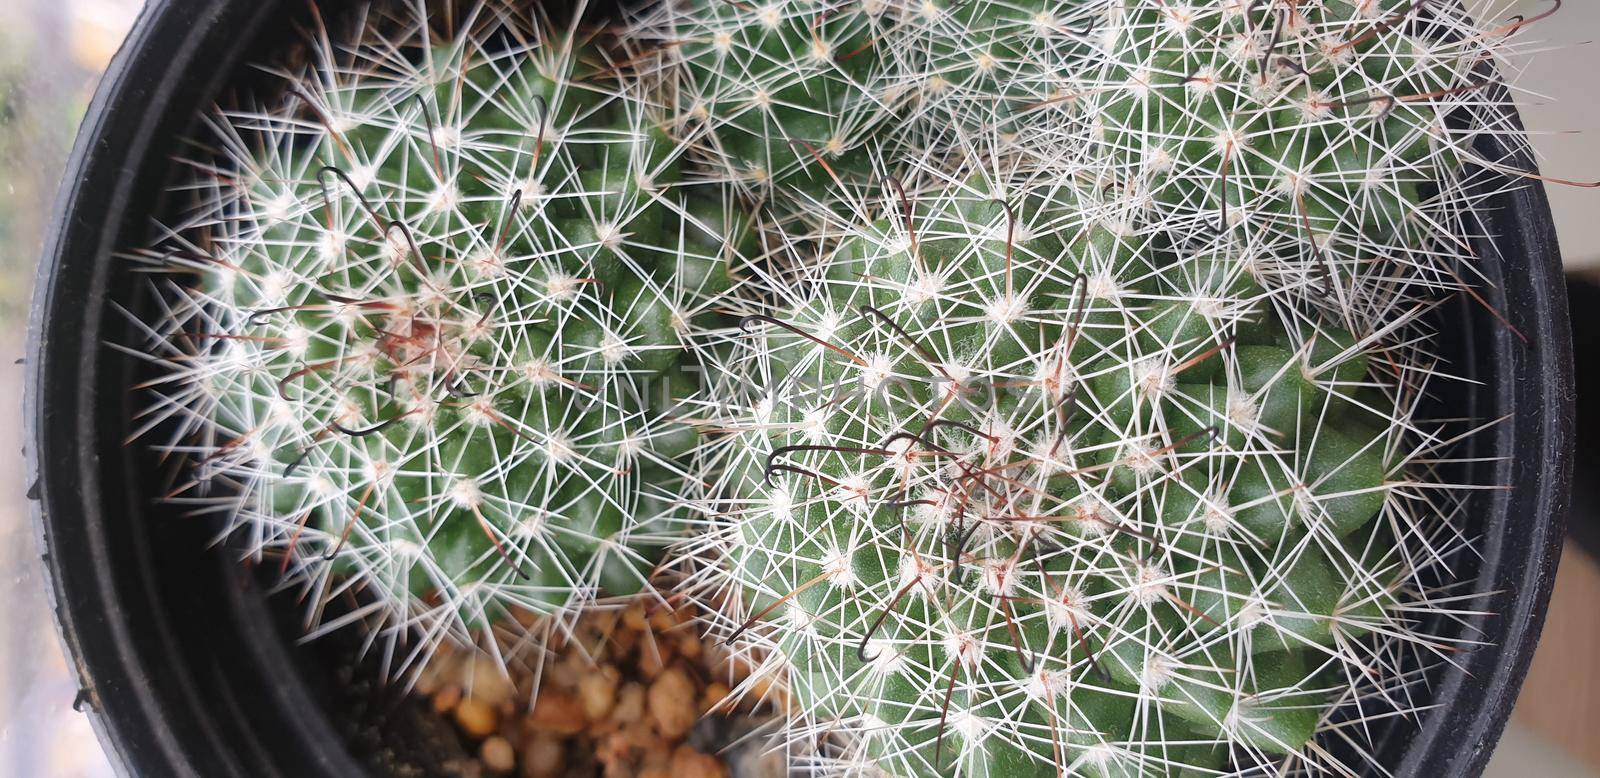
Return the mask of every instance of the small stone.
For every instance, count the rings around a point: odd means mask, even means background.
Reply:
[[[703,690],[700,703],[701,715],[714,709],[725,702],[731,693],[730,688],[720,682],[712,682]]]
[[[457,724],[464,734],[473,739],[480,740],[494,734],[499,725],[499,715],[496,709],[480,700],[468,698],[461,701],[454,709],[454,716]]]
[[[591,663],[578,650],[564,655],[552,665],[548,665],[543,676],[544,688],[557,688],[570,693],[576,692],[579,679],[592,670]]]
[[[578,692],[585,715],[590,722],[600,722],[605,720],[616,702],[616,697],[620,674],[615,667],[606,664],[596,671],[585,674],[579,679]]]
[[[620,659],[631,655],[640,642],[640,632],[623,626],[611,633],[607,653]]]
[[[670,770],[671,750],[664,741],[655,737],[644,749],[639,761],[640,769],[640,778],[651,774],[670,777]]]
[[[634,602],[623,612],[622,621],[627,628],[637,632],[643,632],[648,629],[648,625],[645,612],[644,602]]]
[[[611,720],[619,725],[626,725],[640,721],[644,714],[645,699],[646,695],[645,688],[638,682],[627,682],[618,693],[616,701],[611,712]]]
[[[462,694],[460,687],[453,685],[446,685],[438,690],[432,697],[432,706],[436,713],[443,715],[450,713],[461,702]]]
[[[682,670],[674,667],[661,673],[649,689],[647,702],[652,724],[663,737],[676,740],[683,737],[693,726],[698,717],[698,712],[695,708],[697,700],[694,684]]]
[[[669,767],[670,778],[726,778],[728,772],[722,762],[714,757],[700,752],[685,744],[680,746],[674,751]]]
[[[546,733],[562,736],[571,736],[583,731],[587,724],[582,707],[576,699],[567,693],[554,689],[546,688],[541,691],[533,708],[525,719],[525,727],[534,732]]]
[[[628,738],[622,732],[614,732],[598,740],[595,747],[595,756],[605,769],[605,777],[614,778],[621,776],[631,776],[634,772],[632,763],[633,747]]]
[[[486,767],[492,772],[499,774],[509,773],[515,766],[515,752],[509,741],[497,735],[485,740],[480,749],[480,757]]]
[[[641,643],[638,650],[639,657],[637,665],[640,673],[647,679],[654,679],[674,660],[674,654],[671,643],[656,639],[650,638]]]
[[[637,773],[634,766],[630,763],[626,762],[618,762],[605,765],[601,778],[637,778]]]
[[[472,658],[466,671],[466,685],[469,697],[483,702],[498,709],[512,700],[515,693],[515,687],[511,679],[506,675],[498,664],[482,656]]]
[[[679,655],[690,661],[698,660],[701,656],[703,652],[703,645],[700,640],[691,634],[684,634],[677,642],[677,651]]]
[[[555,738],[547,735],[535,735],[523,751],[522,772],[523,778],[551,778],[559,774],[563,767],[563,744]]]

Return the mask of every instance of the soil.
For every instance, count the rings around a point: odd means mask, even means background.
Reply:
[[[459,766],[461,775],[533,778],[777,778],[784,775],[781,755],[768,752],[763,734],[786,701],[781,688],[766,678],[749,680],[750,667],[712,642],[701,640],[692,609],[638,601],[625,608],[593,611],[580,617],[565,634],[547,640],[542,662],[514,662],[507,673],[489,656],[459,650],[436,657],[415,687],[439,715],[449,720],[474,758]]]

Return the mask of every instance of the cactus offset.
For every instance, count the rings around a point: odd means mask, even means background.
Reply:
[[[1332,763],[1312,739],[1344,705],[1372,705],[1405,678],[1385,673],[1391,654],[1432,644],[1413,617],[1448,609],[1417,583],[1453,545],[1444,523],[1405,486],[1434,442],[1410,407],[1426,376],[1390,373],[1387,360],[1409,365],[1415,357],[1394,333],[1415,323],[1392,316],[1390,332],[1360,342],[1321,315],[1287,304],[1261,287],[1233,257],[1171,249],[1158,230],[1130,228],[1150,203],[1097,179],[1067,178],[1002,161],[922,173],[929,185],[856,200],[858,219],[796,286],[773,282],[775,302],[750,308],[717,385],[741,393],[713,446],[728,463],[705,502],[709,513],[730,518],[688,547],[703,560],[689,587],[724,608],[717,627],[786,678],[797,705],[787,735],[795,752],[824,774],[876,767],[896,775],[1209,774],[1233,767]],[[833,752],[806,746],[834,738]]]
[[[739,230],[722,195],[679,188],[678,149],[645,120],[643,104],[612,74],[601,45],[520,15],[509,3],[483,2],[445,20],[415,4],[390,17],[368,10],[348,42],[323,30],[313,38],[308,67],[282,73],[282,99],[211,116],[189,208],[140,259],[153,271],[159,316],[147,317],[148,354],[161,368],[150,424],[174,431],[170,449],[194,455],[194,475],[174,493],[201,513],[223,513],[253,555],[269,554],[309,595],[308,623],[321,631],[358,618],[386,637],[384,658],[396,672],[417,667],[442,640],[496,646],[483,637],[525,615],[565,615],[602,595],[638,592],[664,546],[680,531],[681,457],[694,441],[694,431],[674,421],[676,403],[696,393],[695,358],[683,335],[728,283],[724,241]],[[322,624],[326,603],[345,592],[361,595],[351,615]],[[393,653],[401,636],[415,638],[405,653]]]
[[[1116,169],[1120,179],[1154,199],[1156,218],[1179,243],[1207,242],[1248,250],[1278,292],[1297,294],[1322,306],[1354,330],[1382,325],[1400,281],[1426,288],[1425,298],[1457,290],[1472,273],[1462,236],[1474,233],[1469,217],[1481,198],[1518,181],[1505,177],[1501,159],[1482,159],[1473,146],[1483,134],[1500,134],[1517,146],[1522,135],[1497,113],[1505,95],[1492,68],[1512,46],[1507,40],[1522,24],[1493,21],[1506,13],[1494,1],[1467,8],[1402,0],[1325,0],[1290,4],[1231,0],[1195,4],[1119,0],[1081,5],[1068,16],[1071,28],[1087,31],[1071,64],[1038,74],[1032,101],[1010,117],[1016,130],[1038,134],[1037,144],[1049,155],[1067,149]]]

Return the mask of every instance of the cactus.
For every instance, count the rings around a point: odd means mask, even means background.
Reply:
[[[253,557],[271,556],[290,584],[305,588],[312,635],[359,619],[384,638],[383,661],[395,672],[418,669],[442,640],[498,652],[494,629],[518,629],[529,616],[566,616],[600,596],[636,593],[681,525],[682,458],[695,432],[676,421],[678,403],[697,393],[697,357],[684,335],[728,286],[727,253],[743,228],[722,192],[680,185],[679,149],[645,119],[645,104],[615,72],[605,43],[527,16],[512,4],[486,0],[446,17],[414,2],[389,14],[363,9],[350,36],[316,30],[302,67],[273,69],[282,97],[207,116],[184,213],[134,258],[153,274],[154,313],[130,312],[149,338],[137,351],[158,365],[145,430],[172,431],[166,449],[188,455],[195,467],[172,495],[201,514],[222,515]],[[327,603],[349,593],[353,607],[325,620]]]
[[[1441,439],[1413,412],[1429,372],[1395,367],[1420,363],[1416,314],[1391,314],[1384,330],[1357,338],[1328,316],[1263,287],[1236,256],[1173,246],[1161,227],[1140,226],[1153,204],[1105,170],[1065,178],[1021,155],[975,154],[956,167],[929,165],[861,197],[825,240],[800,283],[770,278],[771,300],[749,300],[740,331],[726,331],[713,392],[733,399],[701,455],[723,465],[702,500],[714,527],[684,548],[698,563],[687,588],[722,611],[712,626],[789,683],[792,718],[784,732],[798,760],[818,773],[922,775],[1211,775],[1233,769],[1339,768],[1314,737],[1335,728],[1342,711],[1388,704],[1409,711],[1397,655],[1449,648],[1418,625],[1425,614],[1449,611],[1425,582],[1458,545],[1428,484]]]
[[[1508,38],[1531,20],[1494,21],[1503,12],[1491,1],[1470,9],[1401,0],[1329,0],[1284,4],[1237,0],[1192,4],[1118,0],[1080,5],[1065,18],[1068,27],[1085,34],[1071,64],[1034,74],[1033,99],[1008,117],[1014,130],[1037,132],[1045,149],[1071,148],[1120,172],[1120,177],[1154,200],[1159,219],[1178,240],[1227,244],[1248,249],[1279,292],[1297,294],[1338,316],[1351,330],[1377,326],[1393,308],[1395,279],[1447,293],[1462,286],[1467,249],[1456,237],[1474,230],[1461,216],[1472,213],[1480,196],[1506,185],[1502,160],[1481,158],[1472,148],[1485,133],[1501,134],[1520,144],[1521,130],[1506,126],[1495,110],[1505,96],[1491,67],[1509,50]]]
[[[1501,160],[1479,158],[1472,145],[1482,133],[1521,137],[1492,113],[1501,88],[1488,67],[1511,48],[1508,38],[1536,19],[1478,23],[1500,15],[1493,0],[1469,9],[1398,0],[1324,0],[1290,4],[1233,0],[1190,4],[1139,0],[993,2],[989,0],[841,3],[807,0],[755,3],[694,0],[650,5],[629,26],[634,64],[654,75],[665,126],[688,146],[703,178],[732,183],[787,222],[819,211],[794,203],[833,192],[832,175],[855,182],[866,170],[946,148],[977,132],[1020,136],[1067,168],[1104,167],[1158,205],[1153,214],[1178,241],[1216,243],[1247,254],[1278,293],[1297,294],[1335,314],[1351,330],[1371,329],[1396,305],[1395,277],[1406,276],[1410,290],[1451,291],[1465,284],[1464,246],[1437,240],[1476,229],[1460,217],[1507,180],[1479,174],[1505,171]],[[834,199],[825,210],[849,206]]]
[[[936,145],[956,128],[977,129],[1009,113],[1008,101],[1027,99],[1039,74],[1065,56],[1060,50],[1076,47],[1070,34],[1062,35],[1049,9],[1068,3],[929,2],[798,0],[758,3],[695,0],[685,3],[649,4],[631,20],[628,37],[642,70],[654,76],[668,126],[690,146],[708,178],[730,182],[763,204],[784,207],[789,201],[774,192],[795,187],[817,195],[830,190],[826,167],[848,175],[867,171],[875,159],[898,159]]]
[[[885,83],[875,51],[881,3],[827,3],[806,1],[757,5],[696,0],[689,4],[663,3],[644,6],[630,22],[627,38],[634,50],[632,60],[661,97],[666,126],[692,148],[708,179],[728,182],[751,199],[763,200],[779,184],[826,182],[810,163],[813,153],[831,161],[860,153],[865,142],[891,116],[884,101],[872,91]]]

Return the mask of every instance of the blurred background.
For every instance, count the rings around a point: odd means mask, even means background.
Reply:
[[[0,629],[0,776],[96,777],[113,775],[84,716],[71,708],[75,692],[49,612],[34,532],[23,495],[20,414],[24,334],[33,275],[65,158],[99,76],[139,13],[143,0],[0,0],[0,321],[0,581],[8,582],[6,622]],[[1600,599],[1600,543],[1592,542],[1600,528],[1600,508],[1581,493],[1571,519],[1576,540],[1568,542],[1541,646],[1507,732],[1487,774],[1493,778],[1600,777]],[[1600,100],[1596,100],[1594,72],[1600,67],[1600,2],[1568,3],[1557,15],[1522,35],[1547,41],[1521,67],[1518,99],[1545,173],[1576,180],[1600,179]],[[1600,266],[1600,190],[1556,186],[1549,191],[1565,259],[1577,293],[1592,294]],[[1600,333],[1587,325],[1598,306],[1577,305],[1581,391],[1594,390],[1590,402],[1600,402],[1600,386],[1583,381],[1583,364]],[[1503,15],[1540,12],[1551,0],[1507,3]],[[1593,479],[1589,458],[1580,456],[1579,484]],[[1580,445],[1600,448],[1580,431]]]

